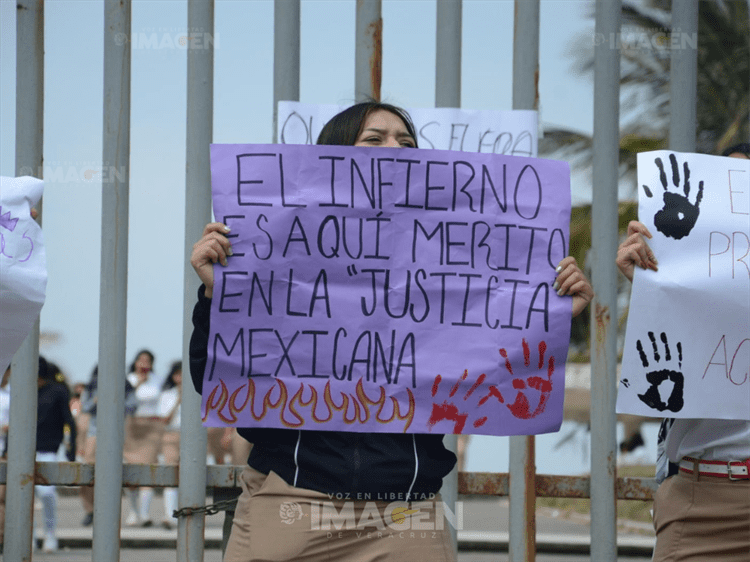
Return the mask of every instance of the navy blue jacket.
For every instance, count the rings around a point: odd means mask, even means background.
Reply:
[[[64,438],[64,426],[68,424],[70,431],[70,446],[66,452],[67,457],[71,462],[75,461],[76,441],[76,425],[69,407],[69,395],[66,387],[60,383],[52,381],[38,388],[37,430],[36,447],[36,452],[57,452]]]

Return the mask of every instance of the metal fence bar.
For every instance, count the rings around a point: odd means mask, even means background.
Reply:
[[[111,413],[97,417],[97,434],[96,463],[99,475],[94,486],[94,519],[92,559],[101,562],[119,560],[120,515],[124,434],[124,377],[126,370],[125,346],[126,342],[130,134],[130,96],[131,56],[130,41],[116,41],[115,36],[131,38],[131,0],[106,0],[104,7],[103,164],[112,166],[118,173],[112,175],[111,183],[102,186],[102,236],[101,253],[98,376],[98,411]]]
[[[301,27],[300,0],[274,0],[274,60],[273,105],[273,142],[277,143],[278,101],[299,101],[300,89],[300,47]]]
[[[95,465],[64,462],[38,462],[35,469],[35,483],[60,486],[93,486],[95,479]],[[177,487],[181,481],[178,465],[146,464],[124,464],[122,472],[123,486]],[[568,476],[536,474],[533,482],[537,497],[584,498],[590,498],[591,480],[588,476]],[[469,495],[509,496],[509,473],[458,472],[458,494]],[[616,499],[623,500],[652,501],[657,488],[656,480],[651,478],[621,477],[616,480]],[[209,465],[206,470],[206,479],[204,483],[206,488],[239,488],[240,476],[246,465]],[[0,461],[0,485],[6,481],[7,463]]]
[[[671,150],[686,152],[696,152],[696,134],[697,66],[698,0],[682,0],[672,3],[672,34],[677,36],[677,48],[671,48],[670,85],[670,113],[669,146]],[[696,46],[691,45],[694,39]]]
[[[189,342],[192,331],[192,313],[200,283],[190,264],[192,246],[201,237],[204,226],[211,220],[211,187],[209,146],[212,141],[213,119],[213,83],[214,41],[210,40],[197,48],[188,48],[187,55],[186,152],[185,229],[185,254],[183,325],[183,369],[187,372],[189,368]],[[180,483],[178,504],[179,508],[205,505],[207,437],[200,415],[201,397],[190,384],[182,384],[181,432],[180,447],[180,462],[179,467]],[[204,554],[205,517],[202,512],[179,518],[178,527],[177,558],[179,562],[202,561]],[[188,0],[188,29],[203,29],[213,40],[214,34],[214,0]]]
[[[617,272],[614,260],[618,243],[616,226],[618,217],[619,109],[620,52],[613,42],[605,41],[595,47],[594,72],[594,122],[592,228],[592,282],[597,291],[591,306],[593,332],[591,344],[592,363],[591,390],[591,559],[596,562],[615,561],[617,557],[615,484],[616,478],[616,418],[615,414],[617,349]],[[596,4],[596,32],[598,37],[616,37],[620,31],[621,13],[621,0],[598,0]]]
[[[533,480],[536,497],[577,498],[581,499],[590,498],[591,484],[591,478],[584,476],[541,475],[537,474]],[[506,496],[510,495],[510,475],[506,473],[487,473],[461,472],[459,476],[459,494]],[[626,477],[616,479],[616,498],[622,500],[629,500],[652,501],[658,485],[654,478],[638,478]]]
[[[535,436],[512,436],[509,440],[510,501],[509,558],[510,562],[534,562],[536,553],[535,542],[536,536],[534,475],[535,471]],[[540,5],[539,0],[516,0],[514,10],[513,71],[513,84],[512,97],[513,109],[538,109],[539,52],[539,35]]]
[[[443,0],[437,2],[436,19],[436,65],[435,69],[436,83],[436,94],[435,103],[436,107],[461,107],[461,53],[462,31],[462,0]]]
[[[8,560],[30,560],[32,548],[34,487],[27,476],[33,471],[36,445],[38,352],[39,348],[39,319],[13,358],[8,446],[9,463],[4,542],[5,555]],[[16,175],[31,175],[41,178],[43,157],[44,45],[44,0],[22,0],[16,3],[16,94],[15,167]],[[41,224],[41,205],[38,205],[39,220]]]
[[[356,6],[355,59],[355,97],[359,101],[367,97],[380,101],[381,91],[382,69],[382,33],[381,0],[357,0]]]
[[[461,60],[462,26],[462,0],[443,0],[436,3],[436,54],[435,77],[435,103],[436,107],[460,108],[461,104]],[[456,466],[443,480],[443,484],[440,492],[443,500],[455,514],[457,498],[457,478],[459,466]],[[458,449],[458,435],[446,435],[443,440],[447,448],[455,453]],[[450,530],[453,540],[453,546],[457,551],[457,529],[450,525]]]

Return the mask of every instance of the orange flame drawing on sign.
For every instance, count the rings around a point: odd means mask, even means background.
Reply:
[[[392,412],[389,418],[383,418],[383,411],[388,400],[383,386],[379,386],[379,395],[377,399],[370,398],[365,391],[362,379],[357,382],[355,395],[339,392],[338,401],[334,398],[329,381],[324,387],[322,403],[327,410],[327,415],[321,418],[318,414],[318,392],[315,387],[301,383],[290,399],[286,384],[282,380],[276,379],[277,384],[268,389],[259,405],[262,409],[258,414],[256,410],[256,386],[252,379],[235,390],[230,394],[224,381],[220,379],[217,385],[212,389],[207,398],[203,419],[205,423],[213,410],[224,423],[235,425],[239,418],[237,414],[243,412],[250,404],[250,414],[254,420],[259,421],[265,418],[269,410],[279,410],[279,420],[284,427],[299,428],[305,425],[306,419],[304,409],[308,410],[308,416],[318,424],[330,421],[336,412],[341,412],[341,420],[348,425],[356,423],[365,424],[371,417],[370,406],[376,406],[375,419],[380,424],[389,424],[396,420],[406,422],[403,431],[406,432],[414,419],[416,408],[415,398],[410,389],[406,389],[408,396],[408,408],[402,413],[403,407],[395,397],[391,396]],[[306,387],[311,391],[308,399],[303,398]],[[271,397],[277,388],[279,393],[275,400]]]

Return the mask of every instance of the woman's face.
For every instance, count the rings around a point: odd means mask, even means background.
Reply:
[[[362,130],[358,136],[354,146],[402,147],[408,147],[415,148],[416,144],[415,140],[411,135],[402,119],[397,115],[386,110],[381,109],[372,112],[366,118]]]
[[[152,369],[152,364],[151,359],[149,355],[145,353],[141,353],[136,360],[135,366],[138,373],[149,373]]]

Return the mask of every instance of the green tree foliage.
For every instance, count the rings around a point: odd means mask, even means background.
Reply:
[[[621,52],[621,112],[620,173],[622,181],[635,183],[637,153],[668,148],[670,109],[670,68],[671,48],[692,48],[697,44],[697,116],[696,151],[716,155],[728,147],[750,139],[750,21],[748,17],[748,2],[744,0],[700,0],[699,5],[699,18],[697,39],[671,28],[671,0],[645,0],[639,3],[629,2],[623,4],[621,34],[615,41]],[[569,160],[573,169],[586,170],[592,167],[592,137],[577,132],[563,129],[548,130],[540,143],[540,156]],[[572,209],[570,247],[580,266],[585,270],[587,254],[591,246],[591,207],[587,205]],[[592,37],[590,33],[575,40],[570,50],[574,72],[593,77],[594,57]],[[590,314],[584,314],[574,319],[571,337],[574,348],[583,353],[589,340]],[[623,236],[629,222],[637,217],[637,205],[633,202],[620,203],[618,229]],[[591,17],[593,21],[594,10],[592,1]]]

